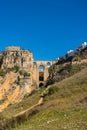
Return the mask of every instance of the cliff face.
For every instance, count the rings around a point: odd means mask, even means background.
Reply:
[[[5,51],[2,53],[3,57],[3,61],[1,62],[3,62],[1,67],[2,69],[11,68],[17,65],[18,66],[23,69],[27,70],[28,71],[32,71],[32,69],[31,69],[33,65],[33,53],[32,55],[31,51],[25,50],[21,50],[20,47],[16,47],[14,46],[12,47],[7,47]]]
[[[19,73],[9,72],[9,74],[8,72],[4,78],[0,78],[0,112],[5,109],[8,105],[20,102],[23,98],[26,93],[30,93],[29,94],[35,89],[32,87],[30,87],[27,83],[26,81],[24,85],[23,83],[23,86],[20,86],[20,84],[17,84],[18,76],[19,78]]]
[[[10,46],[8,47],[7,47],[5,51],[3,51],[0,55],[0,112],[6,108],[9,104],[13,104],[19,102],[23,99],[24,95],[28,93],[29,94],[31,94],[32,91],[34,91],[34,87],[31,87],[33,83],[32,80],[31,75],[30,75],[32,71],[33,65],[33,54],[30,52],[32,51],[20,49],[20,47]]]
[[[16,102],[16,99],[15,99],[18,95],[20,91],[19,87],[17,85],[15,88],[14,84],[15,80],[16,80],[18,75],[15,73],[11,72],[7,74],[3,79],[1,78],[0,84],[1,82],[0,89],[0,100],[1,104],[0,107],[0,111],[1,111],[5,108],[10,104]]]

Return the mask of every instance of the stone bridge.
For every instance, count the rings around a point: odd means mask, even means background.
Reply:
[[[34,61],[33,64],[33,79],[34,81],[32,82],[35,82],[37,86],[42,87],[45,83],[45,82],[47,79],[49,75],[49,74],[48,70],[51,65],[55,63],[55,61]]]
[[[48,70],[51,65],[55,63],[55,61],[38,61],[38,60],[36,61],[34,60],[32,52],[29,50],[24,50],[17,46],[8,46],[5,51],[4,50],[2,54],[3,56],[3,62],[1,68],[2,69],[13,68],[15,66],[19,66],[21,70],[22,70],[22,69],[27,71],[31,75],[29,79],[29,84],[30,86],[34,84],[37,86],[41,87],[42,86],[43,86],[49,75]]]

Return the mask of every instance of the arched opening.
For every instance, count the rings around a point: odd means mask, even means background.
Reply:
[[[37,66],[36,62],[33,62],[33,66],[36,67]]]
[[[39,72],[39,81],[44,81],[44,73],[43,72]]]
[[[39,81],[44,81],[44,67],[45,66],[41,65],[39,67]]]
[[[50,67],[51,65],[49,61],[47,64],[47,67]]]
[[[44,66],[42,65],[39,66],[39,71],[43,72],[44,70]]]
[[[39,87],[43,87],[44,85],[45,84],[41,83],[40,82]]]

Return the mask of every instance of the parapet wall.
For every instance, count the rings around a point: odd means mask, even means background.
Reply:
[[[7,48],[6,46],[6,51],[20,51],[20,47],[16,46],[8,46]]]

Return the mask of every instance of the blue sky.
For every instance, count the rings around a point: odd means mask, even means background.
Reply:
[[[33,52],[34,58],[36,60],[54,60],[56,57],[63,56],[68,50],[73,49],[80,45],[82,42],[87,41],[87,0],[0,0],[0,50],[4,50],[6,46],[12,45],[16,46],[21,46],[22,48],[29,49]]]

